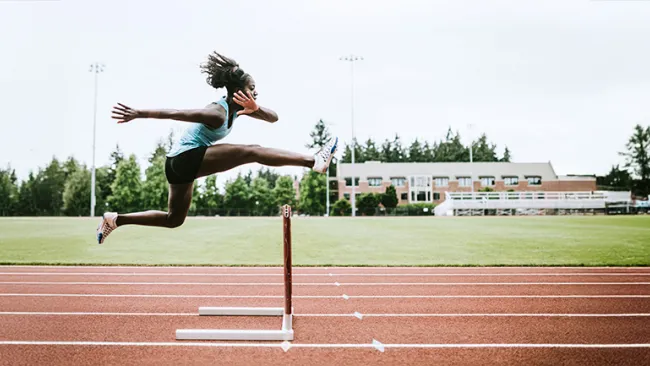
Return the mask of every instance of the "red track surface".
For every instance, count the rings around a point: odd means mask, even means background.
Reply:
[[[198,317],[198,306],[283,306],[282,268],[147,267],[22,267],[0,266],[0,361],[0,365],[71,364],[160,365],[164,364],[253,365],[327,364],[346,365],[467,364],[476,365],[517,364],[564,364],[571,365],[650,364],[650,268],[294,268],[294,340],[286,352],[279,342],[196,342],[175,340],[175,330],[181,328],[238,328],[280,329],[280,318],[238,317]]]

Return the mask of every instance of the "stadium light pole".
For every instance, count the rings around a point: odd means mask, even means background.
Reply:
[[[351,68],[351,132],[352,136],[351,145],[351,169],[353,173],[352,176],[352,184],[351,205],[352,211],[351,215],[356,217],[356,200],[355,185],[357,182],[354,175],[355,153],[355,145],[354,122],[354,62],[363,60],[363,57],[351,54],[347,56],[340,57],[340,60],[350,62]]]
[[[472,124],[468,124],[468,130],[471,132],[469,133],[470,137],[469,149],[470,155],[470,174],[471,188],[471,192],[474,193],[474,187],[473,182],[474,184],[473,175],[473,137],[471,133],[473,129],[474,125]]]
[[[104,71],[105,64],[94,62],[96,63],[91,64],[89,71],[95,74],[94,79],[94,101],[93,132],[92,155],[91,180],[91,192],[90,215],[93,218],[95,214],[96,194],[96,171],[95,164],[96,142],[96,127],[97,105],[98,83],[98,74]]]

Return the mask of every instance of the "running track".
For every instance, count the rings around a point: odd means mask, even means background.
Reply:
[[[291,342],[261,342],[175,341],[175,330],[179,328],[239,328],[280,329],[280,318],[236,317],[198,317],[198,306],[283,306],[282,268],[156,267],[82,267],[0,266],[0,365],[71,364],[163,365],[167,364],[246,365],[412,365],[462,364],[467,365],[575,365],[650,364],[650,268],[294,268],[293,275],[295,341]]]

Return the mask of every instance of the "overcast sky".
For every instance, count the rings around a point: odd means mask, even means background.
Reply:
[[[107,66],[100,76],[97,119],[97,165],[105,164],[116,143],[127,153],[135,153],[142,165],[156,143],[173,129],[181,131],[185,122],[138,120],[118,126],[110,117],[111,106],[120,101],[135,108],[201,108],[224,93],[208,86],[198,67],[214,49],[237,60],[257,81],[259,104],[276,110],[281,118],[276,125],[241,117],[225,142],[255,144],[305,152],[310,130],[320,117],[332,124],[331,129],[345,141],[350,141],[350,65],[338,57],[352,53],[365,57],[356,66],[355,131],[361,141],[369,137],[381,141],[398,133],[407,144],[417,137],[431,141],[443,138],[449,126],[465,135],[471,122],[474,134],[485,132],[502,149],[508,145],[516,162],[551,162],[558,174],[603,174],[622,159],[616,153],[622,150],[635,124],[650,125],[650,1],[528,0],[401,0],[249,0],[243,1],[197,0],[170,1],[66,0],[56,1],[0,0],[0,166],[12,165],[21,179],[54,156],[64,159],[71,155],[89,164],[92,157],[93,95],[94,79],[88,66],[97,60]],[[236,170],[218,177],[221,184]],[[300,168],[281,171],[300,172]]]

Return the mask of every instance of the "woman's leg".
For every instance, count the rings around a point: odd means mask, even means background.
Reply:
[[[197,178],[229,170],[244,164],[253,163],[257,163],[268,166],[294,166],[310,168],[314,168],[315,157],[273,148],[267,148],[256,145],[219,144],[211,146],[207,149],[197,175]]]
[[[153,226],[158,227],[175,228],[182,225],[188,213],[192,198],[193,182],[185,184],[169,184],[168,207],[168,212],[150,210],[143,212],[123,214],[118,215],[116,221],[116,226],[131,225]]]
[[[96,232],[98,243],[102,244],[109,235],[114,230],[119,226],[126,225],[138,225],[174,228],[182,225],[186,217],[191,203],[193,186],[193,182],[184,184],[170,184],[169,188],[168,205],[168,212],[156,211],[149,211],[125,214],[119,214],[112,212],[108,212],[104,214]]]

